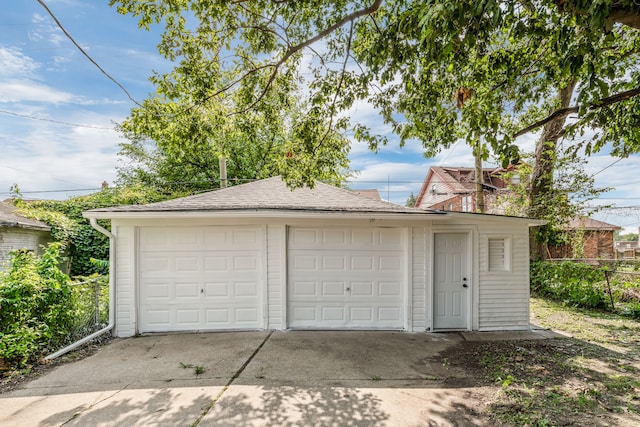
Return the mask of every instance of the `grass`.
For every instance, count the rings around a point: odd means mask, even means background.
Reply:
[[[482,355],[479,363],[483,370],[486,381],[501,387],[489,407],[493,417],[498,421],[510,425],[640,425],[640,322],[613,314],[570,308],[555,302],[534,298],[531,302],[532,322],[544,327],[566,332],[569,336],[560,339],[537,341],[509,342],[496,346],[485,344],[485,348],[475,350]]]
[[[180,367],[184,369],[193,369],[194,374],[196,377],[206,372],[206,368],[203,366],[190,364],[186,364],[182,362],[180,362]]]

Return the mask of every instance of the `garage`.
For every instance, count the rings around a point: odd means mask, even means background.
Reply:
[[[258,329],[263,327],[262,292],[261,231],[259,227],[140,227],[139,234],[140,293],[139,298],[139,333],[154,332],[239,329]]]
[[[115,336],[128,337],[151,332],[302,329],[435,331],[464,330],[524,330],[529,328],[529,225],[541,225],[540,221],[523,218],[415,209],[364,196],[346,189],[319,182],[313,187],[290,189],[279,176],[181,198],[142,205],[130,205],[99,208],[84,213],[95,229],[110,238],[110,302],[110,326]],[[111,229],[102,228],[98,220],[111,221]]]
[[[287,299],[288,327],[299,329],[394,329],[399,330],[405,328],[405,259],[403,232],[401,228],[290,228],[288,235],[288,292]]]

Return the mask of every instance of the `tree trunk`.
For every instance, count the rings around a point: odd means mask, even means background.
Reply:
[[[480,141],[477,141],[476,146],[474,151],[475,161],[475,171],[476,193],[476,211],[481,213],[485,213],[485,205],[483,183],[482,156],[482,145]]]
[[[556,158],[557,144],[566,121],[566,116],[560,116],[545,124],[535,149],[535,163],[531,178],[529,216],[535,218],[544,218],[549,206],[548,204],[554,191],[553,184],[554,167]],[[557,95],[560,105],[554,108],[565,108],[569,105],[576,82],[572,80],[566,87],[559,90]],[[531,254],[534,259],[545,259],[547,255],[547,247],[546,242],[540,242],[535,239],[531,239],[532,245]]]

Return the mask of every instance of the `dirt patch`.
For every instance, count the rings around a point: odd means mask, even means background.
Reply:
[[[465,369],[468,378],[474,378],[476,385],[495,386],[494,396],[484,396],[487,410],[495,421],[513,425],[581,425],[608,426],[613,424],[624,425],[640,425],[640,388],[639,371],[636,361],[627,359],[617,353],[602,347],[571,338],[539,341],[465,342],[444,352],[441,357],[450,359],[452,367]]]

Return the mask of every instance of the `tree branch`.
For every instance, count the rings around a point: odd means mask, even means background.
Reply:
[[[361,17],[369,15],[378,10],[383,0],[375,0],[369,7],[355,11],[345,16],[334,24],[324,29],[314,36],[296,45],[290,47],[278,61],[274,63],[265,65],[259,68],[274,68],[265,87],[255,101],[245,108],[231,114],[241,114],[251,109],[261,102],[276,78],[279,68],[291,57],[295,54],[327,36],[347,23],[352,22]],[[242,77],[232,84],[208,97],[202,101],[205,102],[236,84],[244,78]],[[244,75],[247,76],[252,74],[258,70],[251,70]]]
[[[556,110],[547,117],[524,128],[517,132],[513,137],[519,137],[559,117],[564,117],[570,114],[579,112],[580,106],[570,106],[572,107],[563,108]],[[614,104],[631,98],[640,95],[640,87],[638,87],[633,89],[604,98],[588,107],[589,110],[594,110]]]

